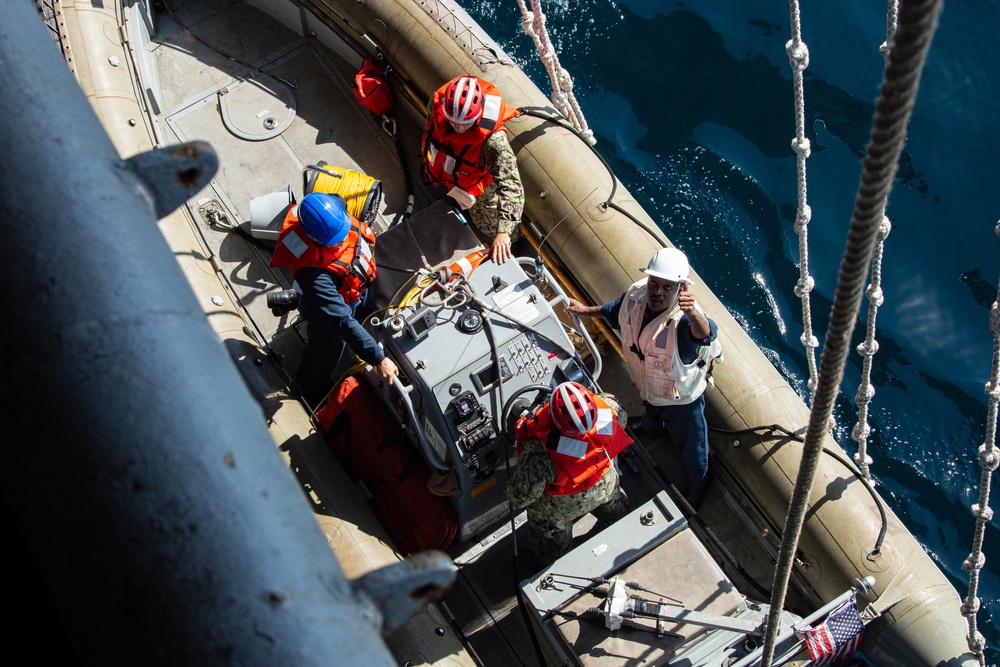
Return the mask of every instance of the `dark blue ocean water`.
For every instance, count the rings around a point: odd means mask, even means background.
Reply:
[[[792,291],[798,278],[798,238],[792,229],[796,204],[795,161],[789,145],[795,134],[791,74],[784,46],[791,34],[788,4],[774,0],[703,0],[699,2],[561,0],[544,2],[550,34],[602,152],[623,182],[695,265],[696,269],[799,393],[804,395],[809,372],[801,344],[801,304]],[[888,213],[892,223],[883,266],[885,301],[878,314],[879,351],[874,360],[869,447],[875,478],[884,497],[965,598],[969,577],[961,567],[971,548],[975,524],[968,507],[979,499],[978,447],[984,440],[993,337],[988,325],[989,309],[997,295],[1000,197],[993,185],[1000,138],[999,7],[996,3],[949,2],[944,9],[928,60]],[[809,227],[814,330],[823,342],[884,64],[878,48],[885,38],[885,2],[870,0],[802,3],[802,35],[811,52],[805,87],[807,131],[814,150],[807,166],[812,221]],[[546,92],[551,87],[530,39],[521,32],[517,3],[462,0],[465,7]],[[1000,579],[991,563],[1000,556],[1000,537],[994,520],[986,535],[979,624],[989,644],[988,665],[1000,663]],[[840,443],[852,453],[857,449],[849,434],[858,416],[853,403],[862,368],[856,354],[847,368],[837,415]],[[864,337],[865,299],[856,335]]]

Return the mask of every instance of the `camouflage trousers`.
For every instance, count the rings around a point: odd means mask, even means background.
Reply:
[[[627,500],[619,485],[618,474],[613,464],[602,479],[594,486],[582,492],[569,495],[553,495],[545,494],[526,508],[529,544],[537,557],[543,564],[549,564],[570,550],[573,537],[572,532],[574,521],[589,513],[593,513],[598,520],[612,522],[622,517],[627,511]]]

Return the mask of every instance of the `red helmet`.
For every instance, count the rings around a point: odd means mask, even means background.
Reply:
[[[477,79],[471,76],[462,76],[451,81],[445,91],[443,103],[443,110],[447,119],[459,125],[469,124],[479,120],[483,113],[483,91]]]
[[[592,393],[586,387],[574,382],[564,382],[554,389],[550,402],[550,409],[555,425],[563,434],[573,436],[581,436],[592,430],[597,421],[598,409]]]

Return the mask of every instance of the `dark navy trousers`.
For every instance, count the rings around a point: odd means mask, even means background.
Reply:
[[[709,448],[707,423],[704,415],[705,399],[704,394],[688,405],[655,406],[644,402],[645,413],[642,419],[642,427],[647,435],[653,438],[668,434],[675,447],[680,447],[683,474],[686,487],[685,495],[691,496],[699,493],[707,481]]]

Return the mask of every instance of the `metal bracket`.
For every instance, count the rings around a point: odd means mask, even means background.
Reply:
[[[157,219],[163,218],[204,188],[219,170],[219,159],[214,149],[207,142],[196,141],[173,146],[156,149],[130,157],[122,165],[135,174],[146,186]]]
[[[403,624],[412,616],[442,597],[454,581],[458,569],[446,554],[439,552],[422,552],[414,555],[403,561],[378,569],[350,582],[352,590],[367,597],[381,612],[383,617],[383,632],[387,633]]]

